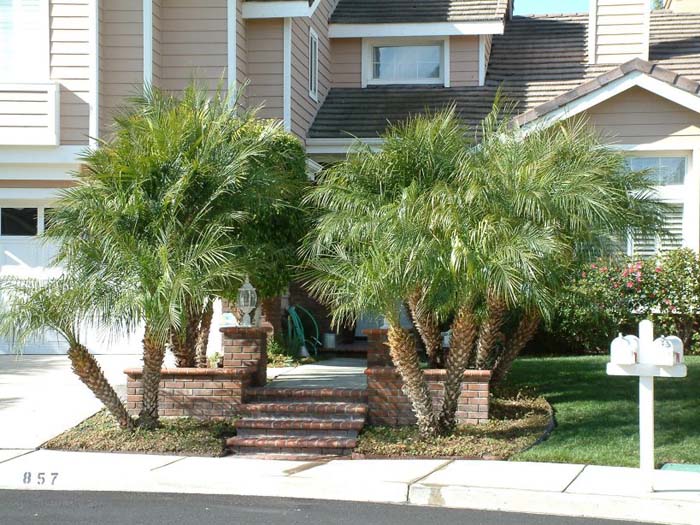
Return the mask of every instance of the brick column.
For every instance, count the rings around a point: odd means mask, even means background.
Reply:
[[[255,372],[253,380],[256,386],[265,386],[267,379],[267,341],[269,329],[262,327],[221,327],[223,352],[223,369],[246,368],[255,365]]]
[[[394,367],[390,354],[387,339],[388,329],[367,329],[362,332],[368,337],[367,364],[368,367]]]

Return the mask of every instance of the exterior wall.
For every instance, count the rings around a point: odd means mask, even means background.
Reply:
[[[645,144],[673,138],[685,138],[697,141],[700,145],[700,115],[640,88],[636,87],[611,98],[588,110],[587,115],[591,123],[613,142],[621,144]]]
[[[221,419],[233,417],[239,412],[239,406],[244,402],[245,390],[251,383],[251,374],[249,370],[241,369],[208,369],[177,368],[162,370],[159,393],[159,416],[194,417],[204,419]],[[137,415],[141,407],[143,397],[142,376],[142,369],[127,369],[127,410],[133,415]]]
[[[283,19],[267,19],[265,20],[247,20],[246,25],[246,40],[248,48],[247,57],[247,77],[249,81],[247,92],[247,101],[250,107],[265,105],[259,113],[259,117],[283,119]]]
[[[189,0],[160,0],[160,39],[160,52],[162,63],[160,69],[160,84],[162,88],[175,91],[184,89],[193,77],[213,91],[221,81],[227,82],[226,74],[227,60],[227,15],[226,0],[200,0],[196,2]]]
[[[140,89],[143,81],[143,33],[142,0],[101,0],[100,40],[101,44],[99,88],[100,96],[99,128],[101,137],[107,134],[116,110],[124,104],[125,98],[132,95]]]
[[[359,88],[363,85],[361,80],[362,72],[362,38],[344,38],[342,39],[332,39],[330,47],[331,53],[332,87],[339,88]]]
[[[246,24],[242,14],[242,8],[243,0],[237,0],[236,33],[236,80],[239,86],[242,86],[246,80],[247,76],[247,37]],[[240,101],[244,106],[247,105],[247,94],[245,91]]]
[[[665,4],[665,8],[677,13],[684,12],[691,12],[696,13],[700,12],[700,0],[666,0]]]
[[[373,425],[398,426],[412,425],[416,423],[411,403],[403,392],[402,381],[398,372],[394,367],[375,367],[366,369],[368,389],[368,422]],[[458,424],[480,424],[488,421],[490,371],[466,370],[462,384],[456,416]],[[445,370],[425,370],[424,374],[432,396],[433,405],[437,410],[442,406],[444,389],[443,385],[446,375]]]
[[[88,143],[90,82],[90,56],[92,52],[90,40],[89,14],[91,8],[89,0],[50,0],[50,78],[60,84],[60,144],[84,145]]]
[[[228,369],[251,369],[253,373],[253,383],[257,386],[264,386],[267,380],[267,347],[268,329],[264,327],[256,328],[225,327],[220,329],[223,335],[223,368]]]
[[[157,86],[161,86],[162,70],[162,57],[161,53],[162,49],[162,31],[163,23],[161,18],[162,6],[163,0],[152,0],[152,15],[153,19],[152,26],[152,45],[153,59],[152,64],[153,84]]]
[[[330,41],[328,37],[328,21],[338,0],[322,0],[311,18],[294,18],[291,22],[292,39],[291,46],[292,50],[291,71],[291,131],[299,136],[303,140],[328,92],[331,86],[331,56]],[[314,101],[309,94],[309,30],[312,26],[318,37],[318,100]]]
[[[648,59],[650,6],[648,0],[596,0],[592,4],[589,15],[590,19],[589,48],[589,60],[594,63],[607,64],[619,64],[635,58]]]
[[[450,40],[450,87],[476,86],[479,82],[479,36],[452,36]]]

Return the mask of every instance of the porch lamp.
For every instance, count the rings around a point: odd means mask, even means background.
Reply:
[[[250,282],[247,275],[244,282],[238,291],[237,302],[238,309],[243,313],[243,317],[241,321],[241,327],[250,327],[252,326],[250,313],[255,310],[257,303],[257,294],[255,289]]]

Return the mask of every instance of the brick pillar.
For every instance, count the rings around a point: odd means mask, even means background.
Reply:
[[[367,329],[362,332],[368,337],[367,364],[368,368],[373,367],[394,367],[387,342],[387,337],[388,329],[379,329]]]
[[[259,386],[265,386],[267,379],[267,341],[269,329],[262,327],[221,327],[223,352],[223,368],[247,368],[255,365],[254,385]]]

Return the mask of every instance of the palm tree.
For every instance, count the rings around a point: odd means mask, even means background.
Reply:
[[[434,115],[415,117],[389,128],[378,153],[358,144],[344,161],[326,172],[306,200],[320,212],[304,246],[307,282],[312,292],[331,306],[335,323],[355,319],[364,311],[385,315],[389,323],[389,348],[417,417],[420,434],[428,436],[452,431],[463,374],[471,360],[479,367],[495,367],[495,378],[501,378],[551,307],[554,295],[566,270],[584,250],[600,249],[614,237],[659,221],[659,209],[652,198],[649,181],[641,174],[630,173],[621,154],[604,146],[582,120],[564,123],[524,135],[510,126],[498,104],[477,130],[464,129],[451,109]],[[434,324],[452,318],[453,343],[446,361],[447,376],[443,406],[436,415],[420,365],[414,338],[398,324],[398,305],[407,302],[427,349],[434,345]],[[503,333],[507,318],[515,316],[518,329],[511,338]],[[507,349],[499,355],[495,350],[499,344]]]
[[[98,327],[104,328],[109,325],[125,327],[119,320],[117,313],[125,314],[129,306],[119,302],[118,295],[114,293],[117,283],[97,283],[92,285],[85,281],[63,276],[49,281],[41,281],[33,279],[5,278],[0,285],[6,299],[0,320],[0,333],[13,339],[18,348],[32,336],[42,334],[47,330],[52,330],[61,336],[68,344],[68,355],[73,371],[103,404],[114,417],[121,428],[132,430],[135,424],[118,395],[108,381],[95,358],[82,343],[80,335],[82,330]]]
[[[123,282],[121,299],[133,305],[134,322],[144,325],[143,354],[143,403],[137,424],[145,429],[158,426],[158,395],[161,369],[167,346],[171,343],[181,364],[194,365],[197,342],[204,346],[211,319],[209,306],[214,299],[235,290],[246,274],[259,275],[266,267],[250,255],[262,252],[260,245],[247,245],[253,224],[259,223],[260,217],[284,213],[303,179],[303,152],[296,139],[291,139],[274,123],[256,121],[253,113],[242,112],[228,95],[210,96],[193,83],[180,98],[150,88],[117,118],[113,138],[85,154],[77,186],[63,191],[46,236],[61,243],[57,259],[69,273],[88,276],[92,281]],[[281,169],[286,165],[299,165],[301,156],[302,172]],[[272,150],[284,140],[287,145],[280,153]],[[269,167],[273,160],[279,163],[275,170]]]

